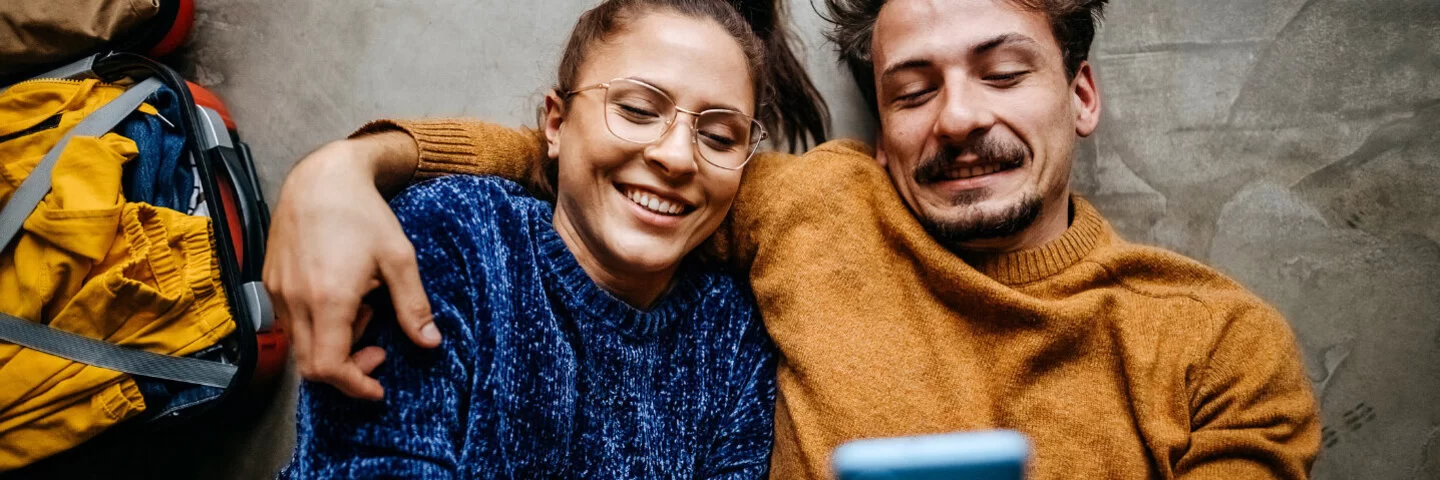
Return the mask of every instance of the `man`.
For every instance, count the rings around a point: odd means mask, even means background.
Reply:
[[[1035,441],[1032,474],[1037,478],[1305,478],[1320,445],[1316,406],[1289,328],[1279,314],[1225,276],[1173,253],[1126,243],[1092,206],[1068,190],[1075,142],[1096,130],[1102,104],[1086,57],[1104,0],[829,0],[834,39],[863,92],[872,100],[881,128],[875,151],[854,142],[830,142],[798,158],[772,153],[751,161],[729,225],[715,245],[747,268],[768,329],[781,351],[773,478],[826,478],[830,450],[849,439],[993,428],[1019,429]],[[390,286],[406,332],[422,346],[436,343],[408,245],[372,184],[391,191],[417,173],[490,173],[520,179],[538,146],[528,134],[471,122],[377,122],[353,139],[329,145],[301,163],[287,181],[275,218],[265,279],[295,331],[298,363],[305,377],[333,383],[353,395],[378,399],[381,388],[365,375],[383,360],[383,353],[367,348],[347,359],[353,313],[361,295],[383,281]]]

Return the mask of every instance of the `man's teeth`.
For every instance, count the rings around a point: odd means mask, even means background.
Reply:
[[[668,215],[677,215],[684,211],[683,206],[663,199],[638,189],[627,189],[627,196],[635,203],[653,212]]]
[[[1001,164],[987,164],[987,165],[968,167],[959,167],[948,170],[946,176],[951,179],[962,179],[980,176],[990,174],[1005,169],[1005,166]]]

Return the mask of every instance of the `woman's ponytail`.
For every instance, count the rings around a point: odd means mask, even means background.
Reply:
[[[777,141],[782,138],[787,141],[792,152],[801,151],[827,140],[829,112],[827,104],[821,96],[792,48],[793,37],[789,30],[782,0],[728,0],[747,22],[762,44],[765,55],[762,74],[771,91],[760,97],[770,99],[760,106],[760,117],[771,119],[776,131],[771,134]]]

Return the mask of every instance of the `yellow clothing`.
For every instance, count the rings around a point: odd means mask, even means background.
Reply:
[[[1039,248],[1000,254],[955,254],[935,241],[913,216],[865,145],[836,140],[800,156],[762,153],[748,165],[728,224],[716,233],[715,246],[746,267],[768,331],[780,350],[773,479],[828,478],[831,450],[847,440],[998,428],[1022,430],[1035,444],[1029,479],[1165,478],[1206,479],[1306,478],[1320,446],[1319,412],[1290,327],[1279,313],[1223,274],[1175,253],[1125,242],[1090,204],[1077,196],[1071,199],[1073,222],[1062,236]],[[529,161],[542,152],[534,134],[471,121],[444,120],[424,122],[375,122],[360,132],[399,128],[414,136],[421,153],[417,177],[451,173],[499,174],[522,179]]]
[[[210,220],[140,203],[126,203],[121,193],[122,164],[137,154],[133,141],[113,133],[98,137],[73,137],[54,168],[52,190],[28,218],[13,243],[0,253],[0,311],[54,328],[121,345],[169,355],[187,355],[214,344],[234,329],[211,248]],[[144,411],[145,405],[135,381],[125,374],[78,363],[0,341],[0,471],[17,468],[79,444],[112,425]],[[6,202],[46,152],[84,117],[124,91],[92,80],[80,82],[58,80],[21,83],[0,94],[0,153],[0,204]],[[140,110],[155,115],[154,108],[144,104]]]

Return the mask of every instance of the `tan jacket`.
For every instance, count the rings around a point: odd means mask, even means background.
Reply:
[[[158,0],[0,0],[0,75],[15,74],[39,65],[68,60],[88,52],[117,37],[156,15],[159,9]]]

